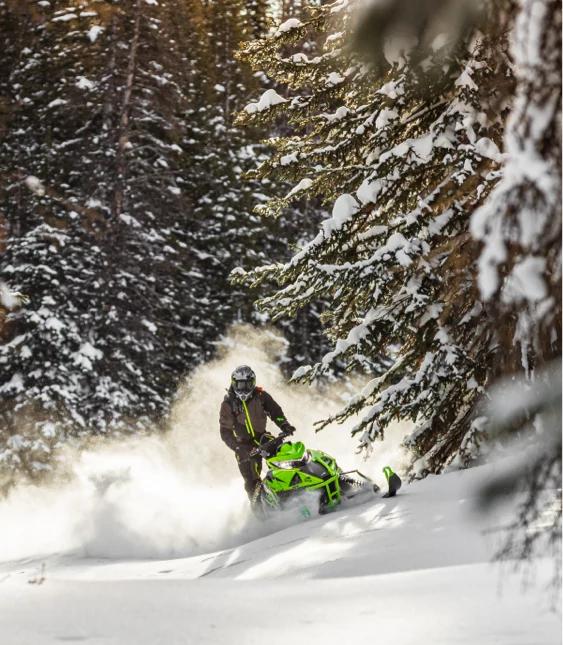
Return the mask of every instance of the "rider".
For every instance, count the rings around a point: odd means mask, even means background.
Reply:
[[[251,456],[251,452],[259,443],[260,439],[266,432],[267,416],[285,433],[289,435],[295,433],[295,428],[287,421],[281,408],[268,393],[261,388],[256,386],[256,375],[250,367],[243,365],[236,368],[231,375],[231,385],[221,405],[220,412],[220,431],[221,437],[225,444],[235,452],[239,469],[244,480],[245,489],[250,500],[252,502],[257,485],[260,480],[262,461],[261,456]]]

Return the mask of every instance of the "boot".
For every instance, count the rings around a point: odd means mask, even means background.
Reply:
[[[250,503],[251,509],[254,515],[260,519],[263,519],[264,514],[260,500],[260,494],[262,485],[261,481],[257,481],[252,491],[247,491]]]

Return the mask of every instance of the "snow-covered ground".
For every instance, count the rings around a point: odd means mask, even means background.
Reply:
[[[344,469],[359,468],[383,486],[382,467],[387,463],[399,471],[405,462],[399,444],[410,428],[399,424],[392,426],[367,463],[355,454],[349,427],[333,426],[315,435],[312,422],[336,411],[349,396],[344,389],[320,394],[304,386],[287,386],[271,355],[274,338],[269,333],[250,338],[245,330],[244,342],[234,342],[223,358],[200,368],[191,377],[191,388],[179,395],[166,434],[121,441],[102,440],[80,455],[70,455],[74,473],[60,484],[39,488],[19,486],[0,505],[0,645],[52,645],[79,641],[92,645],[254,645],[299,645],[318,641],[396,645],[542,645],[560,643],[560,615],[551,611],[546,582],[554,568],[549,560],[535,564],[536,583],[524,592],[521,576],[491,563],[504,517],[499,510],[488,519],[474,513],[478,489],[502,464],[434,477],[403,487],[396,499],[375,498],[326,516],[303,520],[290,515],[265,524],[252,518],[232,453],[220,442],[217,412],[234,366],[249,362],[257,372],[259,383],[274,395],[298,430],[297,437],[311,447],[329,452]]]
[[[0,642],[4,645],[39,645],[82,642],[92,645],[278,644],[319,642],[416,644],[535,645],[561,643],[561,615],[550,609],[551,598],[545,586],[554,564],[547,559],[534,565],[534,584],[524,590],[522,576],[490,563],[499,535],[493,529],[503,521],[500,515],[487,519],[474,514],[478,487],[496,467],[487,466],[430,478],[405,487],[395,499],[375,498],[327,516],[298,521],[286,517],[275,524],[261,524],[245,511],[239,485],[231,491],[240,522],[223,526],[223,540],[230,548],[213,550],[218,534],[200,527],[202,538],[199,542],[191,534],[193,556],[169,558],[128,558],[124,541],[114,555],[99,541],[79,542],[59,553],[35,553],[0,564]],[[47,516],[29,530],[39,532],[29,544],[41,545],[41,525],[46,537],[51,528]],[[99,491],[100,500],[110,497],[112,489],[124,485],[119,482]],[[18,521],[11,521],[7,531],[13,531]],[[21,533],[22,544],[31,537]]]

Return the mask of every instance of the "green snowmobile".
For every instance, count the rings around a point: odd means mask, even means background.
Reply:
[[[287,440],[287,436],[283,433],[276,438],[264,434],[260,444],[252,453],[263,456],[269,469],[256,492],[253,506],[259,515],[268,515],[275,511],[283,510],[306,492],[316,491],[318,495],[319,513],[324,514],[334,510],[341,503],[342,499],[350,499],[364,493],[377,493],[380,489],[370,478],[357,471],[343,472],[332,457],[321,451],[307,449],[301,441],[293,443]],[[383,497],[394,497],[401,486],[401,478],[387,466],[383,469],[388,483],[388,491]],[[311,514],[307,508],[302,508],[301,513],[306,516]]]

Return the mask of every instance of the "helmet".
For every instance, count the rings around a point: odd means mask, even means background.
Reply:
[[[243,401],[246,401],[252,394],[256,386],[256,376],[253,370],[249,366],[243,365],[236,368],[231,375],[231,382],[232,388],[237,397]]]

